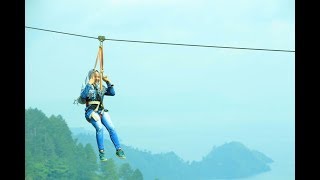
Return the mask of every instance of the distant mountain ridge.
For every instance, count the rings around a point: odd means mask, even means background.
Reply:
[[[115,158],[114,152],[114,148],[110,140],[105,140],[105,144],[108,156],[116,161],[116,163],[121,164],[127,162],[134,168],[139,168],[143,174],[144,179],[175,180],[214,179],[223,179],[242,178],[251,176],[270,171],[269,163],[273,163],[273,160],[262,153],[258,151],[249,149],[241,143],[235,141],[229,142],[217,147],[215,147],[200,161],[194,161],[190,163],[186,162],[173,152],[153,154],[149,151],[145,151],[125,145],[122,145],[127,157],[125,161]],[[80,129],[71,129],[73,133],[73,137],[81,143],[85,144],[89,143],[94,147],[96,147],[96,142],[94,134],[89,131],[84,131],[82,134]],[[110,152],[107,150],[113,150]]]
[[[234,141],[232,142],[226,143],[218,147],[212,149],[210,153],[206,156],[199,162],[193,162],[191,165],[192,169],[197,172],[199,176],[196,178],[221,178],[225,179],[246,177],[254,175],[271,170],[268,164],[274,161],[262,153],[254,150],[249,149],[239,142]]]
[[[26,160],[26,179],[114,179],[157,180],[202,180],[243,178],[256,175],[263,172],[270,171],[269,163],[273,162],[271,158],[258,151],[249,149],[241,143],[235,141],[229,142],[217,147],[213,147],[211,151],[200,161],[186,162],[173,152],[153,154],[149,151],[144,151],[124,145],[122,146],[128,158],[124,160],[117,159],[115,155],[115,150],[109,138],[105,138],[105,145],[106,155],[109,161],[102,163],[98,160],[98,154],[94,129],[92,128],[93,131],[82,129],[73,129],[67,126],[66,122],[61,115],[47,117],[40,109],[25,109]]]

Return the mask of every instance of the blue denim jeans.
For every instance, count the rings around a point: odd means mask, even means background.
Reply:
[[[93,116],[94,114],[90,117],[89,122],[93,125],[96,130],[96,138],[99,151],[100,150],[104,150],[104,132],[103,127],[105,127],[107,129],[110,136],[111,140],[113,143],[115,148],[117,149],[121,148],[120,145],[118,137],[115,129],[108,112],[104,112],[100,118],[97,120],[95,120]],[[96,114],[94,115],[98,115],[98,113],[97,112],[91,112]]]

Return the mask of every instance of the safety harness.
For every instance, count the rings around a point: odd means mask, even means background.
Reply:
[[[97,105],[95,109],[94,110],[96,113],[98,111],[100,104],[103,104],[99,101],[87,101],[86,105]]]

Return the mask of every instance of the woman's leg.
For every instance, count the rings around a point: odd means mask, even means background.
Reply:
[[[103,125],[101,121],[102,120],[95,120],[92,116],[90,119],[90,123],[93,125],[96,130],[96,139],[99,151],[104,150],[103,132]],[[91,112],[94,113],[96,112]]]
[[[105,126],[109,133],[111,141],[113,142],[114,146],[117,149],[115,150],[121,149],[121,148],[118,137],[117,133],[113,124],[111,120],[110,116],[108,112],[104,112],[101,119],[102,124]]]

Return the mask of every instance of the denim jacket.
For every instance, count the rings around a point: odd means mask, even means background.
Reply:
[[[107,82],[107,86],[106,88],[103,84],[101,92],[98,84],[90,85],[92,84],[87,83],[85,87],[81,93],[80,92],[80,96],[81,98],[86,100],[86,102],[93,101],[100,101],[100,105],[101,104],[99,107],[98,112],[99,113],[104,109],[103,104],[104,95],[113,96],[115,95],[115,92],[113,86],[114,85],[109,82]],[[86,104],[85,113],[86,111],[85,116],[88,121],[89,119],[89,118],[91,114],[96,107],[98,105],[93,104],[89,105],[90,104]]]

